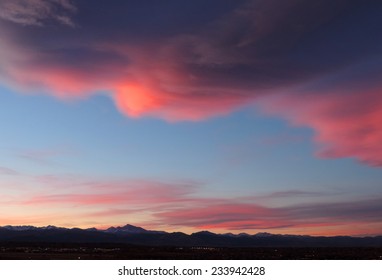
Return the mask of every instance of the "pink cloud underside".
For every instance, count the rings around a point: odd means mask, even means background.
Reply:
[[[86,205],[113,205],[117,204],[120,205],[126,203],[133,205],[142,205],[146,204],[157,205],[163,203],[173,203],[177,202],[188,201],[188,199],[171,194],[161,192],[164,190],[158,190],[152,189],[149,194],[139,191],[129,191],[112,194],[108,193],[92,194],[66,194],[50,195],[34,196],[23,203],[25,204],[36,205],[47,204]]]
[[[191,99],[187,96],[183,96],[159,90],[155,88],[148,88],[145,86],[140,86],[128,85],[120,87],[115,96],[115,102],[120,111],[129,116],[136,117],[141,117],[146,115],[151,116],[157,116],[165,119],[169,121],[182,121],[186,120],[191,121],[199,121],[210,117],[229,114],[235,108],[240,107],[243,102],[240,97],[236,98],[235,96],[223,98],[218,102],[216,102],[215,98],[209,96]]]
[[[275,97],[265,102],[264,108],[268,113],[282,116],[288,119],[293,125],[310,127],[315,131],[314,139],[318,146],[318,150],[317,155],[322,158],[334,158],[353,157],[364,163],[373,166],[382,167],[382,131],[381,127],[382,117],[382,96],[379,89],[366,91],[361,94],[351,94],[335,93],[320,95],[286,95]]]
[[[7,74],[11,79],[11,84],[24,91],[45,91],[59,98],[65,99],[74,98],[81,98],[89,96],[92,92],[100,90],[106,90],[113,81],[106,80],[100,75],[90,74],[79,70],[75,68],[65,68],[58,66],[42,66],[28,65],[26,62],[24,67],[18,67],[14,69],[10,69]],[[104,66],[106,71],[108,66]]]
[[[114,93],[114,99],[119,110],[126,115],[132,117],[153,116],[162,118],[171,121],[181,121],[185,120],[198,121],[214,116],[228,114],[253,97],[247,96],[246,91],[229,88],[219,87],[208,85],[198,85],[199,78],[189,73],[182,61],[178,56],[175,44],[173,52],[167,50],[173,43],[166,42],[160,45],[140,48],[127,46],[117,46],[109,45],[104,48],[117,52],[130,60],[130,64],[126,71],[126,75],[110,86]],[[155,60],[151,59],[151,52],[156,54]]]
[[[124,114],[131,117],[153,116],[172,121],[190,120],[195,121],[202,120],[212,116],[228,114],[235,108],[242,106],[245,102],[251,99],[244,90],[240,93],[233,89],[206,85],[202,86],[197,84],[197,78],[188,73],[183,64],[177,61],[177,55],[168,51],[166,44],[148,47],[123,45],[113,45],[101,43],[94,43],[95,47],[91,51],[101,51],[119,56],[121,61],[125,60],[129,63],[102,61],[102,64],[94,64],[90,69],[78,67],[74,64],[70,65],[63,65],[58,61],[54,61],[52,55],[19,46],[8,40],[0,41],[4,58],[2,63],[7,70],[2,80],[6,83],[25,92],[44,92],[62,99],[84,98],[102,90],[108,90],[118,109]],[[156,52],[156,59],[151,61],[149,53]]]

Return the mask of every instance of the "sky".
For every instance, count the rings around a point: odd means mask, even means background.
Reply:
[[[382,235],[382,16],[382,1],[331,0],[315,1],[291,0],[198,0],[191,1],[155,0],[0,0],[0,225],[21,225],[102,228],[131,224],[149,229],[189,233],[206,230],[218,233],[256,233],[371,236]]]

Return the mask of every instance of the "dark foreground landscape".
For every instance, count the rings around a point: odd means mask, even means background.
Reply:
[[[32,244],[0,244],[0,260],[152,260],[183,259],[196,260],[200,259],[243,260],[249,259],[260,260],[369,260],[382,260],[382,248],[358,247],[341,247],[298,248],[285,247],[279,248],[233,248],[211,247],[155,247],[139,246],[120,244],[85,244],[81,245],[75,244]]]
[[[181,232],[170,233],[158,231],[152,231],[130,225],[120,227],[114,227],[104,230],[75,228],[71,229],[54,227],[10,226],[0,227],[0,259],[6,259],[10,260],[19,259],[25,260],[30,259],[37,260],[60,259],[58,260],[73,259],[108,260],[117,259],[121,260],[128,259],[257,259],[286,260],[320,259],[325,260],[345,259],[362,260],[382,260],[382,236],[370,237],[351,237],[347,236],[325,237],[317,237],[302,235],[285,235],[262,233],[252,235],[246,234],[217,234],[205,231],[194,233],[189,235]]]

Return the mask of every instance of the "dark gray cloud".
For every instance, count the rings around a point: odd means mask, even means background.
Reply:
[[[24,25],[41,26],[50,21],[53,21],[64,25],[73,26],[75,25],[71,19],[71,15],[76,12],[76,7],[68,0],[2,0],[0,3],[0,18],[19,24]]]

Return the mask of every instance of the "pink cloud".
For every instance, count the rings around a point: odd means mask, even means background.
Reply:
[[[40,92],[39,91],[47,92],[61,99],[80,98],[88,97],[92,92],[102,90],[108,90],[113,81],[113,77],[108,80],[108,78],[102,77],[102,74],[89,73],[81,71],[73,67],[66,67],[50,65],[43,65],[37,66],[33,64],[29,65],[27,61],[23,62],[22,61],[23,67],[9,67],[7,75],[10,79],[12,85],[24,91]],[[30,57],[38,56],[38,54],[29,54]],[[108,66],[104,64],[104,70],[107,71]]]
[[[55,204],[53,205],[61,204],[78,205],[76,204],[83,205],[112,205],[112,204],[128,202],[128,198],[129,198],[128,194],[60,194],[56,195],[52,195],[34,196],[23,203],[26,204],[36,205],[47,204]]]
[[[125,216],[129,214],[135,215],[134,214],[142,211],[142,209],[105,209],[107,210],[96,211],[89,213],[84,214],[85,217],[110,217]]]
[[[125,71],[126,75],[112,85],[114,99],[119,110],[126,115],[132,117],[153,116],[162,118],[171,121],[180,121],[187,120],[196,121],[205,119],[209,117],[228,114],[235,108],[242,106],[244,102],[252,99],[247,90],[212,86],[208,84],[200,85],[200,79],[188,71],[181,53],[180,49],[184,41],[175,39],[156,44],[149,44],[141,46],[127,45],[114,45],[106,44],[101,47],[107,50],[115,52],[130,61]],[[150,53],[155,53],[155,60],[151,57]]]
[[[205,228],[211,227],[214,228],[227,228],[227,225],[232,225],[227,229],[232,229],[233,225],[242,226],[252,224],[252,226],[248,228],[252,228],[257,224],[263,224],[266,219],[273,216],[274,214],[272,209],[254,204],[243,204],[227,200],[225,204],[218,203],[211,201],[207,204],[204,203],[201,205],[193,207],[182,207],[175,210],[157,214],[160,219],[170,224],[175,225],[189,226]]]
[[[195,98],[191,99],[189,97],[193,93],[186,93],[186,97],[169,92],[161,91],[156,88],[148,88],[145,86],[125,86],[118,90],[115,99],[117,106],[124,114],[134,117],[149,116],[157,116],[170,121],[185,121],[183,120],[199,121],[214,116],[225,115],[232,112],[233,108],[242,106],[243,101],[240,97],[232,96],[223,97],[217,103],[214,97],[208,96],[197,98],[198,92],[195,92]],[[206,91],[212,93],[212,89]]]
[[[161,204],[175,204],[194,200],[190,195],[195,191],[195,186],[188,183],[173,183],[169,184],[152,181],[137,180],[115,181],[105,181],[91,182],[63,178],[54,176],[44,176],[37,178],[39,182],[47,184],[51,187],[50,191],[53,194],[43,194],[31,195],[23,200],[23,204],[36,206],[44,204],[60,205],[96,205],[100,206],[121,205],[128,205],[136,207],[145,206],[149,208],[154,207],[160,207]],[[70,193],[62,192],[61,189],[70,190]],[[66,187],[71,185],[71,188]]]
[[[324,158],[333,158],[354,157],[360,161],[372,166],[382,166],[382,150],[380,144],[382,141],[382,132],[380,125],[382,118],[382,99],[379,89],[368,89],[361,94],[355,93],[346,93],[336,92],[324,94],[313,94],[309,95],[287,94],[273,97],[263,103],[264,110],[268,113],[281,116],[289,120],[293,125],[311,127],[314,131],[314,140],[317,144],[318,148],[317,156]]]
[[[173,121],[191,120],[196,121],[205,119],[209,117],[228,114],[235,108],[242,106],[244,102],[252,99],[245,90],[237,90],[221,87],[200,86],[195,84],[196,78],[187,73],[181,63],[177,62],[175,55],[160,51],[161,46],[154,46],[150,49],[144,48],[138,52],[128,45],[120,46],[95,46],[94,49],[117,54],[123,59],[130,62],[125,65],[120,63],[104,62],[95,65],[89,70],[80,69],[74,65],[61,65],[57,62],[45,63],[40,62],[52,60],[50,55],[25,49],[19,46],[14,46],[12,42],[4,42],[3,48],[8,60],[6,79],[9,84],[24,91],[45,92],[62,99],[84,98],[102,90],[108,90],[114,100],[118,109],[124,114],[131,117],[154,116]],[[154,48],[158,56],[156,61],[147,61],[148,53],[154,52]],[[218,95],[219,101],[215,102]]]

